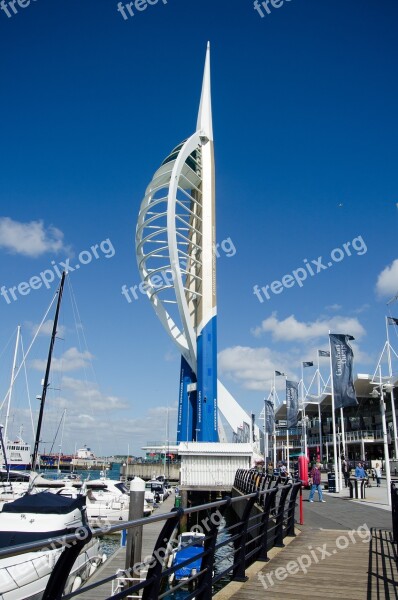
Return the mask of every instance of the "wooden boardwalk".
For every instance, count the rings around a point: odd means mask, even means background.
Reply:
[[[298,600],[302,598],[320,598],[328,600],[390,600],[398,598],[398,571],[390,531],[374,529],[368,534],[363,530],[360,537],[356,531],[352,533],[346,530],[316,530],[308,529],[303,531],[267,563],[256,563],[247,570],[248,581],[244,583],[230,583],[215,596],[215,600],[253,600],[267,598],[267,600]]]
[[[101,566],[87,584],[88,586],[103,579],[113,577],[118,569],[125,569],[125,562],[126,548],[121,547]],[[143,526],[143,537],[142,558],[151,555],[156,541],[163,526],[164,520],[159,522],[151,523]],[[100,586],[79,595],[78,598],[82,598],[85,600],[98,600],[101,598],[107,598],[111,596],[112,588],[112,581],[108,582]],[[170,512],[174,505],[174,494],[172,493],[158,508],[154,510],[153,515],[162,514]]]

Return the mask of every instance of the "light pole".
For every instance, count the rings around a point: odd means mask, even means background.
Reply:
[[[268,442],[267,421],[267,401],[265,397],[264,400],[264,409],[263,407],[264,415],[264,464],[265,472],[267,468],[268,452]]]
[[[339,469],[337,459],[337,444],[336,427],[335,410],[334,387],[333,377],[332,358],[332,351],[330,337],[330,329],[329,332],[329,346],[330,368],[331,391],[332,409],[332,422],[333,444],[333,459],[335,476],[336,486],[336,492],[341,492],[339,477]]]
[[[387,487],[387,493],[388,505],[391,506],[391,491],[390,486],[391,482],[390,467],[389,458],[388,439],[386,421],[385,407],[384,396],[384,388],[391,387],[387,384],[388,385],[383,384],[381,372],[381,367],[379,364],[379,383],[371,382],[371,384],[376,386],[371,393],[372,398],[380,398],[380,407],[382,423],[383,438],[384,448],[384,457],[386,477]],[[379,386],[380,392],[377,389]]]

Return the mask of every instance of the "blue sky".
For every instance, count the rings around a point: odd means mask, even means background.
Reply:
[[[170,406],[170,429],[175,431],[175,408],[178,391],[179,358],[144,295],[128,304],[120,288],[140,283],[133,246],[138,207],[153,173],[174,146],[195,130],[206,41],[211,40],[213,105],[217,177],[217,239],[229,240],[236,252],[221,252],[218,261],[219,360],[220,378],[245,408],[259,414],[274,368],[287,371],[291,377],[300,377],[300,361],[315,359],[315,349],[327,347],[327,330],[355,335],[356,372],[373,372],[385,339],[384,322],[387,301],[398,292],[398,257],[395,238],[398,222],[396,72],[398,6],[394,0],[286,1],[261,19],[250,0],[171,0],[154,5],[124,20],[114,0],[34,0],[11,17],[0,10],[1,81],[0,192],[0,285],[9,289],[68,259],[76,266],[80,252],[87,263],[69,275],[84,329],[76,329],[68,286],[62,316],[62,338],[59,342],[43,437],[48,451],[63,410],[67,408],[64,451],[88,443],[99,454],[139,452],[145,441],[165,438],[166,407]],[[0,389],[6,393],[10,376],[13,336],[20,322],[26,348],[56,289],[56,281],[12,300],[0,295]],[[330,266],[299,284],[278,288],[260,303],[252,288],[269,286],[321,256]],[[49,338],[40,335],[28,360],[29,386],[35,408]],[[27,439],[30,430],[23,376],[15,387],[12,432],[23,423]],[[338,262],[330,261],[331,252],[351,241],[356,248]],[[397,333],[391,328],[392,341],[398,349]],[[391,314],[398,316],[398,304],[391,304]]]

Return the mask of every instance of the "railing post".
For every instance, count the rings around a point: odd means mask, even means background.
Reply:
[[[275,537],[275,541],[274,545],[278,547],[284,547],[283,538],[283,532],[284,510],[285,502],[291,488],[293,484],[289,484],[281,487],[281,494],[277,510],[276,518]]]
[[[302,485],[300,481],[297,483],[293,484],[289,500],[288,511],[288,517],[286,530],[285,535],[291,536],[295,536],[295,508],[297,495],[300,490],[301,493],[301,489]]]
[[[92,538],[92,532],[85,521],[85,524],[77,530],[84,531],[85,537],[72,542],[70,546],[66,546],[64,550],[58,559],[52,571],[42,598],[42,600],[60,600],[63,595],[64,589],[73,566],[78,556],[84,547]]]
[[[175,512],[175,516],[166,521],[157,539],[153,553],[150,566],[147,573],[147,581],[152,581],[148,586],[143,589],[142,600],[157,600],[159,595],[162,576],[163,560],[166,553],[165,545],[167,545],[175,528],[184,514],[184,509],[180,508],[175,509],[171,512]],[[124,592],[128,592],[127,588]]]
[[[299,509],[300,519],[299,523],[300,525],[304,525],[304,519],[303,506],[303,502],[302,485],[300,488],[300,493],[299,504],[300,502]]]
[[[238,529],[239,537],[234,542],[234,547],[237,551],[235,555],[234,566],[232,578],[233,581],[239,581],[243,582],[248,579],[245,574],[246,551],[246,547],[248,532],[247,533],[250,515],[254,504],[258,498],[258,494],[248,499],[248,500],[243,513],[240,526]]]
[[[274,488],[266,492],[261,500],[260,504],[263,509],[263,513],[260,525],[260,535],[261,545],[259,550],[259,554],[257,560],[261,562],[267,562],[269,559],[267,554],[268,550],[268,529],[271,506],[274,504],[276,493],[277,495],[277,488]]]
[[[210,530],[206,537],[204,549],[204,554],[201,565],[201,571],[205,571],[198,577],[198,590],[195,594],[195,600],[211,600],[213,595],[212,588],[215,549],[220,521],[221,520],[216,521],[210,517]],[[227,503],[212,513],[212,517],[217,511],[222,517],[231,503],[231,497],[227,496],[225,499]]]
[[[391,489],[392,511],[392,527],[394,543],[396,551],[396,561],[398,561],[398,493],[397,488],[395,482],[391,482]]]
[[[125,569],[132,572],[134,565],[141,561],[142,549],[142,543],[143,525],[139,526],[141,527],[131,528],[127,531],[126,558]],[[145,495],[145,482],[139,478],[136,478],[130,482],[130,490],[129,507],[128,520],[131,521],[137,520],[143,518]]]
[[[241,483],[242,473],[242,469],[238,469],[235,476],[234,485],[235,488],[239,489]]]

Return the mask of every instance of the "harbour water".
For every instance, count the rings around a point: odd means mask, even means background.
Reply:
[[[224,546],[219,549],[216,554],[215,569],[215,574],[220,573],[230,566],[233,554],[233,543]],[[114,554],[120,546],[120,536],[105,536],[101,542],[101,552],[105,553],[108,558]],[[233,514],[227,513],[224,521],[221,525],[220,531],[218,537],[218,542],[224,542],[230,535],[227,530],[228,526],[232,525],[234,519]],[[104,472],[99,470],[91,469],[77,472],[82,480],[94,480],[104,476]],[[119,480],[120,464],[114,463],[111,470],[106,470],[106,476],[114,480]],[[187,590],[179,590],[169,597],[173,600],[184,600],[189,593]],[[228,576],[218,581],[215,592],[219,590],[229,581]]]

